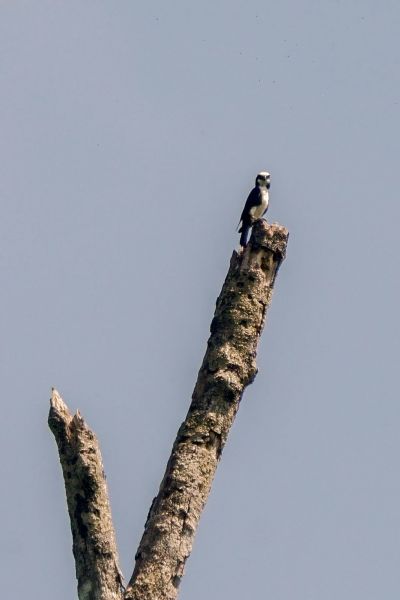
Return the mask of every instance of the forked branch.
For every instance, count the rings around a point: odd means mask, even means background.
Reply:
[[[242,253],[234,251],[227,276],[217,303],[205,356],[199,374],[188,413],[178,432],[159,491],[151,506],[137,553],[133,574],[123,596],[110,511],[99,449],[95,437],[87,428],[80,416],[71,417],[58,395],[52,403],[49,422],[58,444],[65,482],[72,530],[80,600],[114,600],[122,597],[126,600],[175,600],[186,561],[190,554],[201,513],[206,502],[221,453],[238,409],[244,390],[255,378],[257,371],[255,359],[259,339],[265,322],[266,310],[271,300],[275,278],[286,251],[288,232],[284,227],[260,220],[255,223],[249,244]]]

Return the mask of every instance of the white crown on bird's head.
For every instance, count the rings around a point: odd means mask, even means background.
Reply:
[[[265,171],[262,171],[257,174],[256,179],[255,185],[257,186],[261,186],[269,188],[270,186],[270,179],[271,177],[269,172]]]

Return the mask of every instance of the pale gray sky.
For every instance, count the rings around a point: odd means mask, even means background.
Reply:
[[[101,440],[124,574],[128,577],[150,503],[156,492],[177,429],[186,412],[204,350],[214,306],[238,237],[234,229],[257,170],[267,169],[273,174],[269,218],[290,228],[289,253],[280,273],[258,358],[259,376],[247,391],[226,448],[181,587],[181,599],[369,600],[398,598],[400,591],[400,458],[398,229],[400,5],[396,2],[303,0],[186,2],[24,1],[0,2],[1,141],[0,146],[1,391],[3,423],[1,439],[2,523],[0,559],[4,571],[2,596],[70,600],[76,597],[70,532],[56,447],[46,424],[50,386],[56,385],[72,409],[79,408]]]

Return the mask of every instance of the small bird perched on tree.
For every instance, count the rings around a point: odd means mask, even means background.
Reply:
[[[248,197],[241,215],[239,223],[240,227],[237,231],[241,234],[240,241],[240,245],[244,248],[247,244],[248,233],[254,222],[262,217],[267,212],[269,201],[270,174],[264,171],[257,174],[255,186],[251,191]]]

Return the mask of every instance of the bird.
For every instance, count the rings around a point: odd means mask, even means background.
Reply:
[[[269,201],[270,175],[267,171],[262,171],[257,174],[254,187],[249,194],[242,212],[238,226],[238,232],[241,233],[240,240],[240,246],[246,247],[247,243],[248,233],[254,222],[262,217],[268,209]]]

